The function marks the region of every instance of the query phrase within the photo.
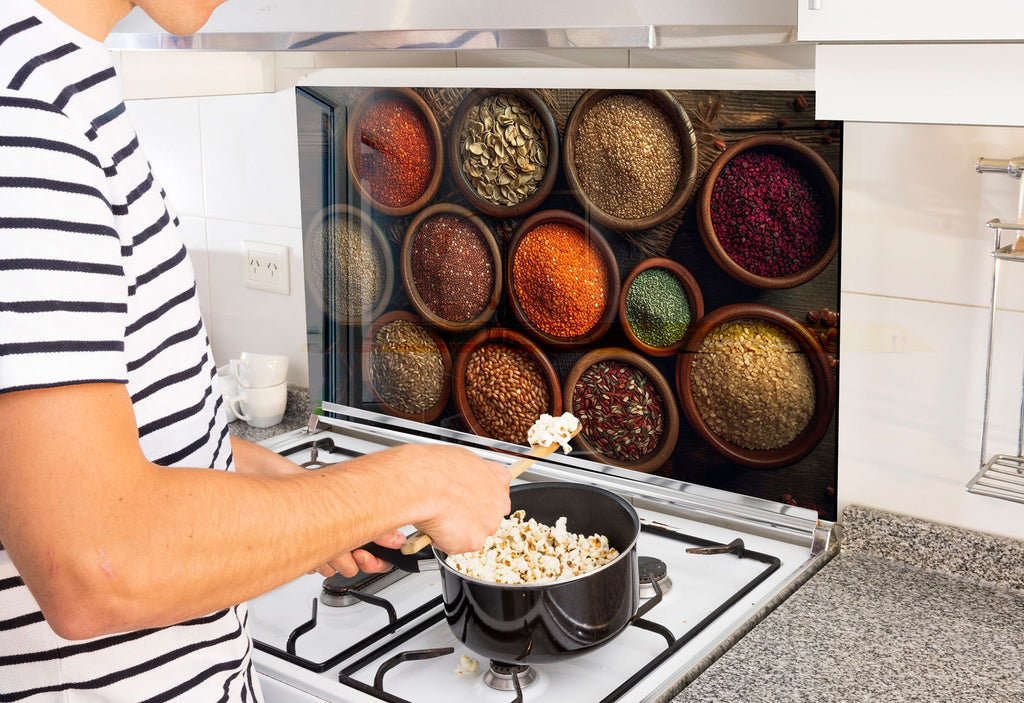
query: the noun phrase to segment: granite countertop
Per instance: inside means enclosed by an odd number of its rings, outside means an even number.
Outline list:
[[[795,701],[831,702],[872,701],[1024,701],[1024,543],[851,505],[843,511],[841,552],[671,701],[675,703]]]

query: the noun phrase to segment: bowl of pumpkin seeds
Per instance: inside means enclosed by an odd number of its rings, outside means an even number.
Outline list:
[[[551,111],[539,93],[532,89],[483,88],[474,90],[461,102],[452,119],[447,146],[449,170],[456,187],[475,209],[494,217],[518,217],[536,209],[550,193],[554,185],[559,161],[559,137]]]

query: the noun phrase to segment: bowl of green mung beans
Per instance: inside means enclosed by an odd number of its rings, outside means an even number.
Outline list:
[[[651,356],[671,356],[683,345],[687,330],[704,315],[703,297],[697,281],[687,269],[674,260],[661,257],[644,259],[632,269],[623,283],[618,304],[619,321],[625,335],[636,349]]]

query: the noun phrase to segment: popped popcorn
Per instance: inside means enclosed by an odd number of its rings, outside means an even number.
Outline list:
[[[567,455],[571,448],[569,442],[573,433],[580,427],[580,421],[568,411],[556,418],[546,413],[541,415],[529,430],[527,437],[528,441],[531,446],[539,445],[544,446],[558,443]]]
[[[584,574],[615,559],[619,551],[609,546],[607,536],[595,534],[590,537],[567,532],[567,518],[561,516],[553,527],[542,524],[533,519],[525,520],[525,510],[517,510],[502,521],[498,531],[487,539],[483,548],[475,552],[448,555],[446,563],[459,572],[475,578],[505,584],[519,584],[561,580]]]

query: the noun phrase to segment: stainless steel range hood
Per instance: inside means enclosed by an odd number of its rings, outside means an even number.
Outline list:
[[[712,48],[777,45],[795,42],[797,6],[790,0],[519,0],[510,3],[485,0],[227,0],[199,33],[186,37],[170,36],[136,8],[115,27],[106,44],[113,49],[180,49],[240,51],[351,51],[394,50],[578,49],[595,48],[645,49]]]

